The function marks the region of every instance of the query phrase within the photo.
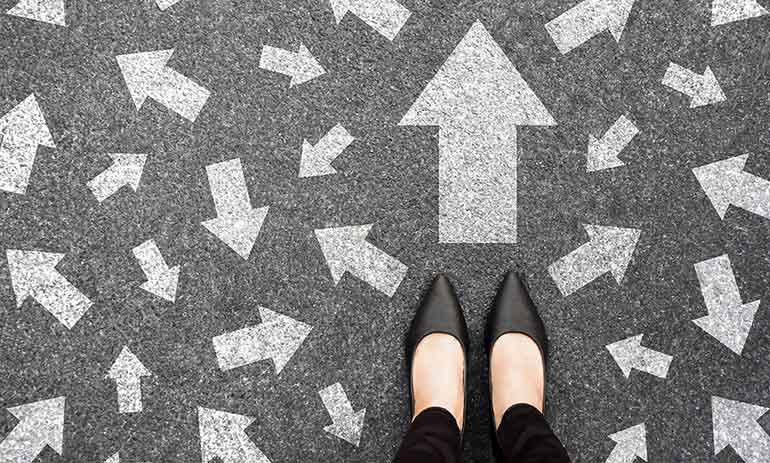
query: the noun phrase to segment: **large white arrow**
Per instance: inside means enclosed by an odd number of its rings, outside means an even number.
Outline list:
[[[65,15],[65,5],[64,0],[20,0],[16,5],[7,11],[7,14],[33,20],[61,26],[66,26]]]
[[[303,141],[299,174],[300,178],[328,175],[338,173],[331,164],[355,139],[342,125],[337,124],[313,146],[306,140]]]
[[[141,378],[152,375],[133,353],[126,347],[124,347],[108,372],[107,377],[115,381],[117,389],[118,405],[118,409],[121,414],[141,412],[143,408],[142,399]]]
[[[300,44],[299,51],[295,53],[290,51],[265,45],[262,50],[259,67],[266,70],[286,75],[291,77],[290,87],[301,84],[319,76],[324,74],[326,71],[304,45]]]
[[[480,22],[476,21],[400,122],[400,125],[439,125],[439,241],[443,243],[515,243],[517,239],[517,125],[556,125],[555,121],[492,37]]]
[[[743,171],[749,155],[745,154],[692,169],[701,186],[719,215],[723,220],[730,205],[738,207],[766,218],[770,219],[770,181]]]
[[[201,224],[226,244],[244,259],[248,259],[269,209],[268,207],[252,208],[240,158],[211,165],[206,167],[208,177],[217,215],[215,219],[205,221]]]
[[[141,288],[159,297],[174,303],[180,270],[180,266],[168,267],[154,240],[151,239],[134,248],[133,253],[139,264],[146,276],[147,281],[141,285]]]
[[[673,357],[669,355],[644,347],[641,344],[644,334],[640,334],[608,345],[606,347],[615,361],[621,369],[626,378],[629,378],[632,370],[634,369],[645,372],[660,378],[666,378],[672,361]]]
[[[617,283],[621,284],[625,273],[641,233],[641,230],[584,224],[585,229],[589,236],[590,241],[566,256],[551,264],[548,268],[549,273],[556,283],[563,295],[567,296],[593,281],[606,273],[611,272]]]
[[[379,33],[392,41],[401,29],[411,15],[410,11],[395,0],[330,0],[336,21],[339,24],[347,12],[351,12],[362,20]]]
[[[209,91],[166,65],[175,51],[172,49],[155,51],[122,55],[116,57],[118,63],[135,106],[139,110],[145,101],[149,97],[180,115],[191,122],[195,121],[210,95]]]
[[[768,412],[768,408],[713,396],[712,401],[712,415],[714,439],[714,454],[717,455],[730,445],[745,463],[765,463],[770,462],[770,437],[757,421]]]
[[[366,410],[365,408],[358,411],[354,410],[344,390],[343,386],[338,382],[318,392],[324,405],[332,419],[334,424],[324,427],[324,430],[344,440],[357,447],[359,446],[364,423]]]
[[[635,0],[585,0],[575,6],[545,25],[546,29],[561,53],[566,54],[604,31],[609,31],[617,42],[619,42],[633,7]]]
[[[716,26],[730,23],[738,21],[746,20],[770,14],[770,12],[759,4],[756,0],[712,0],[712,26]]]
[[[618,156],[635,137],[639,132],[636,126],[626,116],[622,115],[616,121],[600,140],[593,136],[589,136],[589,140],[587,156],[587,171],[591,172],[623,166],[624,162],[620,160]]]
[[[7,410],[20,421],[0,444],[0,462],[9,463],[32,463],[41,452],[48,446],[60,455],[63,451],[63,436],[65,405],[65,397],[53,398],[11,408]]]
[[[30,95],[0,118],[0,190],[18,194],[24,194],[28,185],[37,150],[39,145],[54,148],[54,142],[46,124],[45,119],[34,95]]]
[[[110,153],[109,155],[113,161],[112,165],[88,182],[86,184],[100,203],[115,193],[123,186],[130,186],[135,192],[138,188],[147,156],[146,154]]]
[[[688,96],[691,98],[690,108],[695,108],[725,101],[726,97],[710,67],[706,67],[705,72],[701,75],[674,63],[670,63],[662,80],[662,84]]]
[[[643,423],[608,436],[616,443],[605,463],[633,463],[637,457],[647,462],[646,428],[644,423]]]
[[[728,255],[722,255],[696,264],[695,268],[708,313],[708,315],[692,321],[698,326],[738,355],[741,355],[753,323],[755,315],[760,305],[760,300],[744,304],[741,297]]]
[[[220,369],[225,371],[267,359],[272,359],[277,374],[280,374],[283,369],[298,349],[312,329],[311,326],[263,307],[259,307],[260,316],[262,321],[259,325],[244,328],[214,337],[212,341]]]
[[[320,245],[335,284],[339,283],[346,272],[362,280],[378,290],[392,297],[406,274],[408,267],[396,259],[366,241],[367,236],[373,225],[367,225],[320,229],[314,231]]]
[[[64,258],[65,254],[34,251],[7,250],[7,259],[13,287],[16,297],[17,307],[21,307],[27,297],[32,297],[70,330],[91,306],[92,302],[57,271],[55,267]]]
[[[255,418],[206,408],[198,407],[198,416],[202,463],[208,463],[217,457],[224,463],[270,463],[269,460],[251,440],[244,430],[255,421]]]

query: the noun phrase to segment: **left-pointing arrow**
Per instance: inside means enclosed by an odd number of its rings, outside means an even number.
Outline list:
[[[45,400],[10,408],[7,410],[20,421],[0,444],[0,462],[9,463],[32,463],[42,451],[48,446],[60,455],[63,451],[63,436],[65,405],[65,396],[52,399]]]
[[[66,27],[65,14],[65,7],[64,0],[20,0],[16,5],[7,11],[7,14],[28,19]]]
[[[142,399],[141,378],[152,375],[126,345],[122,350],[108,372],[107,377],[111,379],[116,383],[117,391],[119,413],[123,414],[140,412],[143,408]]]
[[[195,121],[210,95],[209,91],[166,65],[175,51],[172,49],[121,55],[115,57],[137,110],[141,108],[145,100],[149,97],[192,122]]]
[[[593,136],[589,137],[587,157],[587,171],[591,172],[623,166],[624,162],[619,159],[619,155],[634,138],[639,132],[636,126],[626,116],[622,115],[616,121],[600,140]]]
[[[166,263],[161,253],[154,240],[149,240],[133,249],[133,253],[147,278],[147,281],[141,285],[141,288],[161,298],[162,298],[174,303],[180,269],[180,266],[169,267]]]
[[[129,186],[135,191],[138,189],[147,155],[145,154],[110,153],[109,155],[113,161],[112,165],[88,182],[87,185],[97,199],[100,203],[115,193],[123,186]]]

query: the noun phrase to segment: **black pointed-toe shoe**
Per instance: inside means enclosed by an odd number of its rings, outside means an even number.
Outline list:
[[[449,280],[444,274],[439,274],[434,279],[428,291],[425,295],[412,321],[406,340],[406,349],[407,371],[409,378],[410,410],[413,418],[415,410],[413,394],[412,373],[412,364],[414,353],[421,340],[430,334],[439,333],[450,335],[458,339],[464,354],[464,370],[463,387],[465,391],[465,375],[467,374],[469,337],[467,326],[461,305]],[[468,414],[464,409],[463,418]]]

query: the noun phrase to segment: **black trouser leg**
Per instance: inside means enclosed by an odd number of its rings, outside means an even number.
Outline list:
[[[398,463],[461,463],[461,434],[454,417],[446,409],[434,407],[422,411],[413,421],[393,462]]]
[[[550,427],[542,413],[532,406],[525,404],[518,404],[509,408],[504,415],[497,432],[497,436],[503,460],[498,463],[569,463],[570,459],[565,449]]]

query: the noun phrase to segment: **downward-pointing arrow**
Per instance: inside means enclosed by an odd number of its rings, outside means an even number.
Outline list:
[[[142,401],[141,378],[152,375],[132,352],[126,347],[124,347],[108,372],[107,377],[116,382],[119,409],[119,413],[134,413],[141,412],[143,408]]]
[[[408,269],[407,266],[366,241],[367,236],[373,225],[367,225],[332,228],[315,230],[316,237],[320,245],[335,284],[339,283],[343,276],[347,272],[364,281],[378,290],[392,297],[402,281]]]
[[[589,236],[590,241],[569,254],[550,265],[548,270],[563,295],[567,296],[608,272],[612,273],[617,283],[621,284],[626,270],[642,231],[635,229],[610,227],[584,224],[585,229]]]
[[[347,12],[351,12],[365,22],[379,33],[392,41],[411,15],[410,11],[395,0],[330,0],[336,21],[339,24]]]
[[[746,20],[770,14],[770,12],[759,4],[756,0],[713,0],[712,5],[712,26],[716,26],[730,23],[738,21]]]
[[[670,63],[662,81],[663,85],[667,86],[690,97],[691,99],[690,107],[693,108],[714,104],[725,101],[726,97],[710,67],[707,67],[703,75],[698,74],[674,63]]]
[[[256,418],[206,408],[198,407],[198,417],[202,459],[202,463],[208,463],[217,457],[224,463],[270,463],[269,459],[256,447],[244,430],[254,422]]]
[[[226,244],[244,259],[248,260],[252,249],[258,236],[268,211],[268,207],[252,208],[249,198],[248,191],[240,159],[234,159],[205,167],[208,177],[217,213],[217,218],[205,221],[201,224]]]
[[[116,57],[120,69],[137,110],[141,108],[145,100],[149,97],[192,122],[194,122],[210,95],[209,91],[176,71],[168,67],[167,64],[175,50],[172,49],[122,55]]]
[[[714,454],[717,455],[730,445],[745,463],[766,463],[770,461],[770,437],[757,421],[768,412],[768,408],[713,396],[712,401],[712,413],[714,440]]]
[[[326,71],[304,45],[300,44],[299,50],[297,53],[269,46],[263,46],[259,67],[266,70],[283,74],[291,77],[290,87],[301,84],[319,76],[324,74]]]
[[[639,132],[636,126],[624,115],[619,117],[613,125],[600,140],[593,136],[589,136],[589,141],[587,157],[587,171],[591,172],[623,166],[625,163],[618,158],[619,155]]]
[[[561,53],[566,54],[604,31],[609,31],[617,42],[619,42],[634,4],[635,0],[585,0],[545,25],[546,29]]]
[[[741,355],[751,329],[755,316],[760,304],[759,300],[747,304],[743,304],[730,261],[726,254],[718,257],[695,264],[695,268],[709,315],[692,321],[698,326],[734,352]]]
[[[39,21],[55,25],[66,26],[65,17],[65,9],[64,0],[20,0],[16,5],[7,11],[7,14],[32,20]]]
[[[616,444],[605,463],[631,463],[638,457],[647,462],[646,429],[643,423],[608,436]]]
[[[212,340],[220,370],[226,371],[266,359],[272,359],[277,374],[279,374],[292,357],[312,329],[311,326],[265,308],[259,307],[260,316],[262,320],[261,324],[216,336]]]
[[[606,346],[615,361],[621,369],[626,378],[629,378],[632,370],[636,369],[661,378],[666,378],[673,357],[663,353],[641,346],[641,342],[644,335],[640,334],[611,344]]]
[[[65,401],[64,397],[53,398],[7,409],[20,421],[0,444],[0,462],[15,463],[32,463],[47,445],[61,456],[63,449],[63,436]]]
[[[303,142],[299,174],[300,178],[328,175],[338,173],[330,164],[355,140],[342,125],[336,124],[315,146],[306,141]]]
[[[123,186],[128,185],[135,191],[137,190],[140,182],[147,155],[143,154],[112,153],[108,155],[113,159],[113,164],[107,169],[88,182],[87,185],[97,199],[100,203],[115,193]]]
[[[47,126],[43,115],[34,95],[30,95],[0,118],[0,190],[18,194],[24,194],[27,188],[38,146],[55,147],[53,140]]]
[[[695,175],[704,191],[721,218],[724,219],[730,204],[769,219],[770,219],[770,181],[745,172],[744,169],[749,155],[745,154],[693,169]]]
[[[145,242],[133,249],[133,253],[143,271],[147,277],[147,281],[141,285],[141,288],[161,298],[174,302],[176,293],[180,267],[168,267],[155,242],[152,239]]]
[[[334,424],[324,427],[324,430],[344,440],[357,447],[359,446],[365,417],[366,409],[362,409],[356,412],[353,408],[341,384],[336,383],[318,392]]]
[[[70,330],[91,306],[92,302],[82,293],[64,278],[54,267],[64,258],[64,254],[33,251],[7,250],[7,259],[13,287],[16,297],[17,307],[21,307],[27,297],[32,297]]]

